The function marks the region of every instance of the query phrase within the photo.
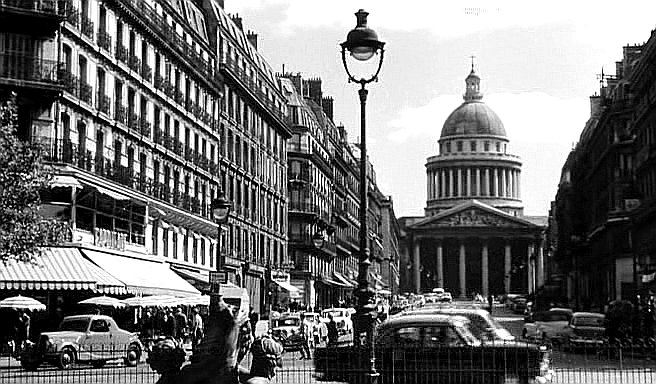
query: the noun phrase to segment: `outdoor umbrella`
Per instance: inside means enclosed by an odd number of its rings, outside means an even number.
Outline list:
[[[0,308],[11,308],[20,310],[24,310],[41,311],[46,309],[46,305],[32,298],[19,295],[18,296],[10,297],[0,301]]]
[[[134,297],[123,300],[123,303],[131,307],[173,307],[179,305],[179,298],[167,295],[154,295],[152,296]]]
[[[106,296],[102,296],[94,297],[80,301],[78,304],[84,304],[93,305],[101,307],[105,307],[120,308],[127,306],[125,303],[118,299]]]

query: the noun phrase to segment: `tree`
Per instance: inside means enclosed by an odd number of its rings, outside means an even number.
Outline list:
[[[42,152],[40,146],[22,141],[17,137],[17,119],[16,94],[11,94],[8,98],[4,98],[0,103],[0,260],[6,262],[10,260],[35,261],[41,253],[41,247],[59,244],[62,239],[67,225],[58,220],[45,218],[38,212],[41,202],[39,193],[41,189],[46,188],[52,175],[44,166],[42,162]]]

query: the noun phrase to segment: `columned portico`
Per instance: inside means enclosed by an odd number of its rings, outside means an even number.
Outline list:
[[[428,197],[424,216],[401,218],[409,256],[408,265],[413,269],[406,275],[416,280],[406,286],[418,292],[430,292],[433,288],[440,287],[461,298],[473,292],[488,295],[528,291],[530,279],[540,286],[544,281],[540,276],[529,279],[529,269],[539,275],[544,273],[542,252],[537,241],[543,234],[545,224],[542,218],[524,217],[520,186],[521,160],[508,150],[508,139],[502,122],[492,109],[485,104],[480,89],[480,78],[473,68],[466,80],[466,90],[463,103],[453,111],[444,123],[438,143],[440,150],[437,155],[428,157],[426,164],[427,179],[432,185],[427,188]],[[531,254],[534,268],[525,268]]]

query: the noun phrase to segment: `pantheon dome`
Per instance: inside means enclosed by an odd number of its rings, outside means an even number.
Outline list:
[[[476,200],[515,216],[521,216],[523,212],[520,190],[521,160],[509,152],[509,143],[503,123],[499,117],[483,100],[483,95],[480,90],[480,78],[473,68],[465,80],[466,90],[463,96],[464,102],[454,110],[444,122],[439,141],[439,154],[426,159],[428,197],[425,211],[427,216],[435,215],[440,212],[471,200]]]

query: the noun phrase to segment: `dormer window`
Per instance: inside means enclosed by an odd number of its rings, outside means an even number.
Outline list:
[[[470,148],[471,152],[476,152],[477,148],[477,142],[475,141],[471,141],[470,144]]]
[[[500,151],[501,146],[500,148],[500,144],[498,141],[496,144],[496,152],[500,152],[501,150]]]
[[[461,141],[457,141],[456,146],[457,146],[457,150],[458,152],[462,152],[463,150],[463,142]]]
[[[446,152],[449,153],[451,152],[451,144],[452,143],[448,142],[446,144]]]
[[[487,151],[485,152],[489,151],[489,145],[490,145],[489,141],[485,141],[484,144],[484,151]]]

